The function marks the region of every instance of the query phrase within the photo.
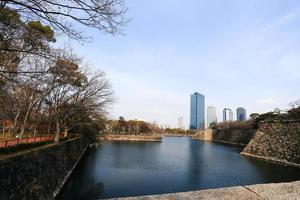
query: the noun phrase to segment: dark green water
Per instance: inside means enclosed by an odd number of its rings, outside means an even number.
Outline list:
[[[233,186],[261,183],[280,182],[287,181],[300,180],[300,170],[296,168],[285,167],[247,158],[240,155],[241,148],[224,145],[225,144],[196,141],[188,137],[165,137],[163,142],[145,143],[119,142],[108,142],[100,145],[98,149],[94,150],[89,150],[75,170],[58,197],[58,199],[94,199],[118,197],[168,193]]]

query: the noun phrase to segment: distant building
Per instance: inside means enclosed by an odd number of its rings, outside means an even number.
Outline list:
[[[181,129],[185,129],[184,125],[183,124],[183,117],[179,117],[178,120],[178,124],[177,128]]]
[[[207,127],[210,127],[211,123],[216,122],[217,122],[217,118],[216,109],[215,107],[210,106],[208,107],[207,108]]]
[[[233,114],[232,110],[228,108],[224,108],[223,111],[223,122],[233,121]]]
[[[197,92],[191,95],[190,110],[190,129],[193,129],[200,130],[205,128],[205,96]]]
[[[246,109],[245,109],[241,107],[239,107],[239,109],[238,107],[236,111],[237,115],[237,121],[246,121]]]

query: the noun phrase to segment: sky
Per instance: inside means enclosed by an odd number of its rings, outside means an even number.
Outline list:
[[[105,71],[112,85],[117,101],[109,110],[111,119],[122,116],[126,119],[138,118],[151,122],[155,121],[162,125],[176,127],[178,117],[183,116],[186,128],[189,124],[190,94],[197,91],[205,96],[206,106],[215,106],[217,110],[218,120],[222,122],[222,108],[228,107],[234,110],[240,106],[247,109],[247,115],[254,112],[263,113],[272,110],[276,107],[287,109],[290,102],[300,99],[300,0],[250,0],[246,1],[236,0],[125,0],[129,9],[127,15],[131,20],[124,28],[124,35],[111,36],[93,29],[83,28],[82,31],[88,36],[94,37],[91,43],[83,43],[73,40],[69,41],[75,52],[95,68]]]

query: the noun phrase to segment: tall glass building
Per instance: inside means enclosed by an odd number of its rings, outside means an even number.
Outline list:
[[[237,112],[236,110],[237,116],[237,121],[246,121],[246,109],[245,109],[241,107],[237,108]]]
[[[232,110],[228,108],[224,108],[223,111],[223,122],[226,122],[233,121],[233,114]]]
[[[205,96],[197,92],[191,95],[190,110],[190,129],[193,129],[200,130],[205,128]]]
[[[207,127],[209,128],[211,124],[211,123],[216,122],[217,122],[216,108],[211,106],[207,107]]]

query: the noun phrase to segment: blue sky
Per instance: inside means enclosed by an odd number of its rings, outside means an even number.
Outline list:
[[[189,122],[189,108],[190,94],[196,91],[206,95],[206,106],[217,106],[218,119],[222,121],[221,112],[225,106],[234,109],[241,106],[246,108],[248,114],[255,112],[266,112],[276,107],[287,108],[289,103],[300,98],[300,0],[294,0],[204,0],[153,0],[149,1],[141,0],[129,0],[125,2],[129,8],[128,15],[132,20],[124,29],[125,36],[113,36],[90,29],[82,29],[86,35],[94,37],[92,42],[83,44],[75,41],[70,41],[71,45],[76,53],[81,56],[95,68],[104,70],[111,81],[117,101],[110,110],[112,119],[122,115],[127,119],[136,118],[152,121],[156,120],[160,124],[176,126],[178,117],[183,116],[186,127]]]

